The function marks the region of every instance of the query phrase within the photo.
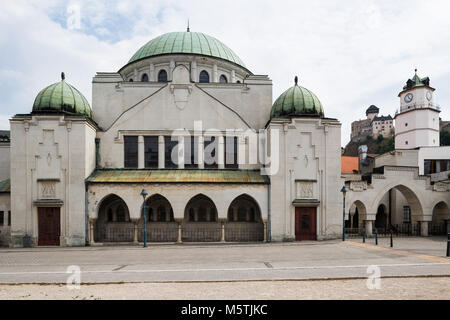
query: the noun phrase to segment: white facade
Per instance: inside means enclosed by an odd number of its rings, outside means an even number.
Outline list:
[[[340,123],[333,119],[303,116],[271,121],[272,98],[272,81],[266,75],[254,75],[242,65],[209,55],[172,53],[152,56],[129,63],[117,72],[98,72],[93,79],[92,96],[93,122],[88,117],[61,113],[53,114],[38,110],[28,115],[17,115],[11,119],[11,198],[12,221],[10,246],[45,245],[45,224],[58,224],[57,236],[52,245],[76,246],[101,242],[142,242],[144,210],[141,190],[146,189],[149,193],[145,215],[151,241],[260,241],[264,240],[291,241],[299,238],[297,216],[306,207],[314,210],[308,235],[313,240],[337,238],[342,231],[339,206],[343,203],[339,193],[340,179]],[[187,153],[185,142],[194,137],[197,162],[193,168],[186,163]],[[216,165],[211,166],[206,157],[208,142],[212,136],[216,139]],[[168,163],[167,138],[176,137],[178,148]],[[227,164],[227,140],[236,151],[234,167]],[[152,165],[147,155],[150,138],[154,141]],[[136,142],[137,148],[130,152],[129,138]],[[42,220],[46,216],[55,218],[56,211],[57,220]],[[1,163],[9,168],[6,157]],[[205,72],[210,80],[205,82]],[[173,167],[170,161],[177,161]]]

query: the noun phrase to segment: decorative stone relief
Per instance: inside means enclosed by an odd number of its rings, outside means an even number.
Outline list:
[[[361,192],[365,190],[367,190],[367,182],[365,181],[352,181],[350,184],[350,190],[357,192]]]
[[[188,98],[192,91],[192,86],[190,85],[170,85],[170,90],[174,98],[174,102],[178,109],[182,110],[186,107],[188,100]]]
[[[41,185],[41,194],[43,199],[55,199],[56,197],[56,183],[54,182],[42,182]]]
[[[311,182],[299,181],[295,184],[297,184],[297,199],[314,199],[314,186],[315,182]]]

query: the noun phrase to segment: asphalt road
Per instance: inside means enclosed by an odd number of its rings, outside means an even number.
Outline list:
[[[378,247],[370,243],[362,244],[360,240],[342,242],[338,241],[317,242],[232,245],[151,245],[147,248],[135,247],[44,248],[24,249],[0,249],[0,284],[38,283],[65,283],[72,274],[67,272],[70,265],[81,270],[81,283],[162,282],[242,281],[253,280],[345,279],[366,278],[374,272],[371,266],[379,267],[381,277],[426,276],[450,276],[450,259],[445,257],[446,238],[405,238],[396,240],[394,249],[389,248],[388,239],[381,239]]]

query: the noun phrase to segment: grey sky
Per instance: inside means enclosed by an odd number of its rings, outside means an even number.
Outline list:
[[[35,96],[42,88],[59,80],[60,71],[65,71],[68,82],[75,86],[91,101],[91,81],[96,71],[118,71],[139,48],[154,37],[167,32],[185,30],[188,17],[192,31],[203,32],[217,38],[234,50],[254,74],[268,74],[274,83],[273,100],[294,83],[294,75],[300,76],[299,84],[315,92],[324,106],[326,116],[340,119],[342,123],[342,145],[349,141],[351,121],[365,117],[365,109],[372,104],[378,105],[382,114],[393,114],[399,105],[398,93],[408,78],[413,76],[415,67],[421,77],[429,76],[436,91],[435,99],[442,109],[441,118],[450,120],[450,21],[448,17],[450,2],[445,0],[418,1],[414,0],[380,1],[371,0],[269,1],[173,1],[169,0],[125,1],[62,1],[48,0],[32,1],[19,0],[4,2],[0,14],[0,129],[9,129],[9,117],[15,113],[30,113]],[[79,7],[81,13],[80,28],[71,28],[73,21],[68,21],[73,10]]]

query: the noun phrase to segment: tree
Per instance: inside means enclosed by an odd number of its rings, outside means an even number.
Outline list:
[[[450,146],[450,132],[446,131],[441,131],[440,134],[440,145],[443,146]]]
[[[380,134],[379,136],[378,134],[377,140],[378,145],[379,144],[383,141],[384,137]]]
[[[388,139],[387,139],[386,143],[381,144],[379,148],[379,154],[383,154],[394,150],[395,148],[395,139],[396,138],[392,137]]]

